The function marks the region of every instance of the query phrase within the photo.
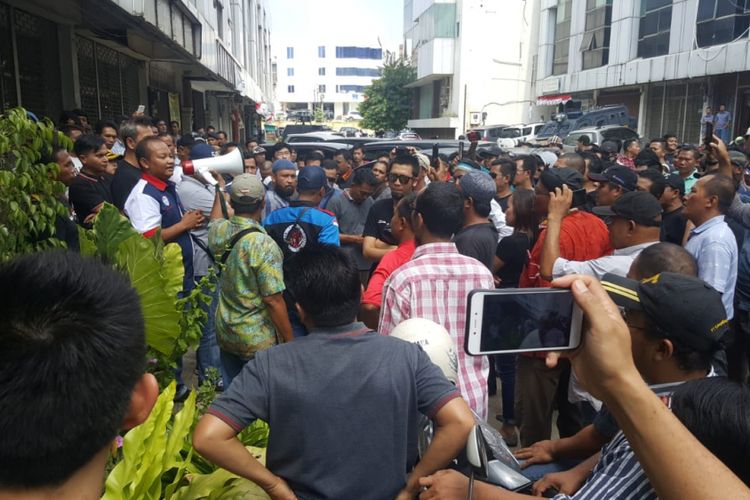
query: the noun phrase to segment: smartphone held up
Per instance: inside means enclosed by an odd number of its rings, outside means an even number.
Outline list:
[[[470,355],[476,355],[568,350],[576,349],[581,343],[582,310],[575,304],[570,290],[541,288],[539,289],[518,289],[474,290],[469,294],[465,342],[465,350]]]

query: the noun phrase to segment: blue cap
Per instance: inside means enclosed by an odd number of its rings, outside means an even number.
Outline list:
[[[282,170],[297,170],[297,165],[289,160],[285,159],[281,159],[275,161],[272,166],[272,172],[275,173]]]
[[[327,186],[327,181],[325,173],[321,167],[313,166],[308,166],[301,169],[298,175],[298,191],[315,191]]]
[[[201,143],[196,143],[191,149],[189,156],[189,160],[197,160],[214,157],[214,149],[207,144]]]

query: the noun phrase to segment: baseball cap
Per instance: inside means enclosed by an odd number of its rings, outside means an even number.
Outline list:
[[[681,195],[685,195],[685,183],[683,178],[676,172],[669,174],[665,176],[665,181],[667,186],[671,188],[679,191]]]
[[[489,174],[477,170],[473,170],[468,172],[459,179],[459,188],[465,197],[472,198],[476,207],[483,207],[489,211],[490,205],[492,200],[496,194],[497,190],[495,182]]]
[[[266,153],[266,149],[265,149],[262,147],[256,147],[252,152],[253,155],[264,154]]]
[[[272,167],[272,173],[276,173],[282,170],[297,170],[297,165],[293,162],[289,160],[284,159],[280,159],[273,162]]]
[[[214,151],[213,147],[207,144],[202,143],[198,143],[193,146],[190,152],[189,157],[190,160],[196,160],[214,157]]]
[[[730,162],[742,168],[744,168],[748,165],[748,161],[747,157],[743,152],[735,150],[729,150]]]
[[[179,138],[177,142],[177,146],[182,147],[195,145],[196,141],[192,134],[188,133],[189,134],[184,134]]]
[[[265,197],[266,190],[261,181],[256,175],[250,174],[240,174],[234,178],[229,189],[230,198],[234,204],[251,205],[257,203]]]
[[[572,190],[583,189],[583,176],[577,170],[567,167],[563,168],[554,168],[545,170],[541,173],[540,180],[543,186],[550,191],[554,191],[555,188],[561,188],[563,184],[568,186]]]
[[[590,180],[598,182],[609,182],[620,186],[627,191],[635,191],[637,184],[637,174],[628,168],[623,166],[612,166],[605,170],[601,174],[591,173],[587,176]]]
[[[651,322],[658,327],[666,338],[673,339],[700,351],[710,352],[718,349],[721,337],[729,330],[729,326],[720,293],[699,278],[682,274],[663,272],[640,282],[608,273],[603,276],[602,285],[616,304],[628,310],[642,310]]]
[[[639,191],[627,192],[617,199],[613,205],[609,206],[601,206],[593,207],[592,211],[597,215],[604,216],[617,216],[628,220],[632,220],[640,225],[647,226],[657,227],[661,225],[661,219],[662,209],[660,204],[656,197],[647,192]]]
[[[463,170],[468,172],[475,171],[481,171],[482,166],[474,161],[469,159],[464,159],[462,158],[456,166],[456,170],[457,169]]]
[[[603,141],[600,147],[602,151],[612,154],[612,153],[616,153],[619,151],[619,147],[617,143],[613,141]]]
[[[300,170],[298,177],[298,191],[313,191],[321,189],[327,185],[327,179],[324,171],[321,167],[313,166],[307,166]]]
[[[542,161],[546,167],[550,167],[557,161],[558,157],[554,152],[550,151],[543,150],[536,153],[536,154]]]

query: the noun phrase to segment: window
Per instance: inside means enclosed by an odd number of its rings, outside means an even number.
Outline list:
[[[571,15],[571,8],[572,0],[559,0],[556,10],[555,32],[553,54],[553,66],[552,73],[556,75],[567,73],[569,50],[570,29]]]
[[[325,67],[320,67],[318,70],[318,75],[320,76],[324,76],[326,75],[326,71]]]
[[[750,25],[750,0],[700,0],[698,6],[696,36],[698,46],[703,47],[726,43],[743,36]]]
[[[647,58],[667,54],[669,49],[669,39],[671,26],[672,4],[672,0],[641,0],[641,16],[639,32],[638,51],[638,57]]]
[[[287,76],[292,77],[294,76],[294,68],[287,68]]]
[[[294,57],[294,48],[292,47],[287,47],[286,51],[287,55],[287,59],[293,59]]]
[[[295,92],[295,88],[294,85],[288,85],[287,90],[290,94]]]
[[[325,84],[322,84],[318,85],[318,92],[321,93],[325,93],[326,91],[326,86]]]
[[[319,46],[318,49],[318,57],[321,58],[325,58],[325,46]]]
[[[224,36],[223,30],[224,26],[223,5],[219,2],[215,0],[214,5],[216,9],[217,17],[217,29],[218,37],[223,40]]]
[[[336,76],[352,76],[375,77],[380,77],[380,72],[378,69],[370,68],[338,67],[336,69]]]
[[[361,85],[336,85],[336,93],[346,93],[351,92],[358,93],[362,93],[366,87]]]
[[[585,32],[581,46],[583,70],[602,66],[608,63],[611,21],[612,0],[586,0],[586,11]]]
[[[348,58],[369,59],[382,60],[382,49],[378,48],[356,47],[336,47],[336,58]]]

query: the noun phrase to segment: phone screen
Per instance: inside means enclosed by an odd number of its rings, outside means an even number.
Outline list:
[[[569,291],[551,291],[544,293],[538,293],[503,295],[495,295],[489,294],[484,296],[480,348],[481,352],[562,348],[567,348],[570,343],[571,326],[573,319],[573,297]]]
[[[708,147],[713,141],[714,130],[714,126],[713,123],[706,123],[705,125],[705,129],[704,144]]]

